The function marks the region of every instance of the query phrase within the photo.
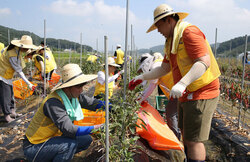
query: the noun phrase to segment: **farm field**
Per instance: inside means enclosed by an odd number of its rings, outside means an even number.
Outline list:
[[[249,161],[249,143],[248,145],[250,115],[248,103],[249,99],[249,78],[246,78],[244,93],[239,90],[243,97],[247,96],[248,101],[244,100],[245,104],[241,105],[239,101],[241,98],[234,93],[234,91],[230,90],[231,93],[226,94],[232,86],[232,82],[236,85],[240,84],[240,70],[233,73],[228,71],[232,68],[233,71],[234,66],[230,66],[226,71],[222,70],[221,84],[223,89],[221,89],[221,97],[216,111],[214,115],[210,137],[210,140],[204,143],[207,149],[207,161],[233,161],[237,160]],[[0,122],[1,129],[0,144],[1,142],[0,153],[3,160],[8,161],[17,161],[24,158],[22,150],[22,139],[28,124],[42,100],[42,95],[38,93],[29,97],[24,100],[16,99],[17,112],[24,114],[15,121],[15,122],[8,124]],[[140,107],[134,100],[139,90],[136,92],[128,92],[127,96],[129,96],[125,102],[122,98],[122,89],[118,89],[114,98],[111,99],[114,111],[121,112],[123,114],[115,113],[110,116],[111,124],[110,126],[111,132],[116,130],[116,133],[112,134],[113,144],[111,141],[111,148],[119,148],[123,146],[119,144],[122,140],[118,138],[123,132],[124,138],[131,141],[124,151],[131,152],[131,156],[123,158],[138,158],[136,152],[139,138],[135,133],[135,123],[138,117],[134,116],[131,116],[131,112],[134,112]],[[93,136],[95,145],[91,145],[89,149],[78,154],[74,157],[73,161],[87,161],[87,159],[95,158],[100,159],[104,152],[104,134],[102,131],[101,134]],[[184,154],[179,151],[168,151],[164,152],[165,156],[162,157],[162,153],[156,152],[149,148],[146,148],[147,152],[146,157],[152,160],[162,159],[170,161],[175,160],[179,161],[184,158]],[[82,68],[85,73],[95,73],[102,68],[98,65],[89,64],[83,60]],[[89,96],[93,95],[95,82],[94,81],[85,87],[84,91]],[[57,73],[60,74],[60,67],[67,63],[69,58],[61,59],[58,68]],[[117,156],[116,150],[111,149],[110,156],[115,159],[120,158],[121,155]],[[120,116],[130,116],[126,118],[126,122],[116,119]],[[239,110],[242,106],[240,125],[238,126]],[[79,63],[79,58],[72,58],[69,62]],[[124,131],[119,124],[123,125],[125,123],[129,125]],[[26,73],[29,73],[30,66],[28,64]],[[224,78],[226,77],[232,78],[232,81]],[[247,76],[249,73],[249,67],[247,67]],[[233,101],[231,98],[232,96],[236,96]],[[118,111],[121,109],[126,110],[127,111]],[[224,64],[220,64],[222,69]],[[226,75],[230,73],[230,77]],[[149,147],[145,144],[141,145]]]

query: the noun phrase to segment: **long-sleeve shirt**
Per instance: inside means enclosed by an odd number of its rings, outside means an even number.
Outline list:
[[[103,85],[105,82],[105,73],[102,71],[100,71],[96,74],[98,75],[97,80],[99,83]],[[108,79],[108,83],[112,82],[113,81],[118,78],[119,74],[118,73],[112,76],[109,76]]]
[[[47,100],[43,108],[44,114],[51,119],[60,130],[63,134],[64,135],[73,138],[75,137],[79,126],[73,124],[68,115],[66,111],[66,109],[63,103],[59,100],[55,98],[50,98],[52,99]],[[82,108],[85,108],[91,110],[96,110],[96,107],[99,102],[99,100],[94,98],[91,98],[87,96],[82,93],[79,98],[79,102],[80,102]],[[86,129],[86,134],[91,133],[89,132],[93,129]]]

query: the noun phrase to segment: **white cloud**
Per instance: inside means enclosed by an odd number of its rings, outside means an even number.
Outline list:
[[[78,4],[76,1],[72,0],[58,0],[54,2],[47,8],[46,9],[50,10],[52,12],[63,15],[74,16],[86,16],[90,15],[93,11],[93,6],[90,2],[86,1]]]
[[[70,27],[71,31],[75,30],[74,31],[79,33],[83,31],[84,39],[87,38],[88,42],[96,42],[97,37],[102,40],[104,35],[108,36],[110,46],[118,43],[123,44],[124,40],[125,34],[126,7],[124,7],[117,5],[111,5],[105,4],[105,0],[96,0],[80,2],[76,0],[57,0],[48,5],[50,7],[42,7],[47,11],[51,12],[53,14],[57,14],[64,17],[66,19],[70,18],[71,23],[78,24],[72,28]],[[132,24],[138,28],[145,24],[145,20],[140,20],[136,17],[134,13],[130,11],[129,14],[129,31],[130,29],[130,24]],[[90,43],[93,45],[94,43]]]
[[[103,0],[97,0],[92,3],[90,2],[92,1],[86,1],[79,3],[75,0],[58,0],[54,2],[47,8],[44,8],[51,12],[62,15],[69,16],[79,16],[88,18],[91,17],[94,21],[99,20],[97,21],[109,22],[121,20],[125,20],[126,14],[126,8],[123,8],[119,6],[110,6],[105,4]],[[131,12],[129,12],[131,21],[135,21],[136,20],[136,16]]]
[[[0,8],[0,15],[7,15],[11,14],[11,10],[8,8]]]
[[[180,11],[187,12],[190,14],[187,18],[187,21],[191,22],[191,23],[200,27],[205,34],[208,39],[210,39],[210,43],[214,43],[215,28],[218,28],[218,42],[229,40],[235,37],[242,36],[249,33],[250,25],[249,16],[250,18],[250,13],[249,6],[244,6],[248,8],[243,8],[237,5],[236,0],[183,0],[177,1],[171,0],[167,0],[166,3],[170,5],[176,11]]]

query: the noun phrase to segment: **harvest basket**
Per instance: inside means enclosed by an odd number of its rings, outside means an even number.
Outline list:
[[[162,96],[156,96],[156,108],[160,113],[164,113],[166,109],[166,107],[169,101],[167,97],[164,95],[160,95]]]
[[[83,126],[91,126],[99,124],[101,124],[105,123],[105,111],[101,110],[93,111],[85,109],[82,109],[84,115],[84,119],[78,121],[74,121],[75,126],[76,125]]]

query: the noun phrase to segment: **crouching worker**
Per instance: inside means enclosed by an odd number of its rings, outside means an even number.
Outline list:
[[[83,95],[83,86],[87,84],[90,80],[96,79],[97,75],[84,75],[78,64],[66,64],[62,70],[62,83],[60,83],[52,89],[52,93],[45,98],[30,123],[26,131],[23,143],[23,148],[24,154],[29,161],[69,161],[73,158],[74,154],[87,149],[90,145],[92,141],[90,134],[92,130],[100,128],[103,124],[91,126],[78,126],[73,124],[73,120],[80,120],[84,118],[81,108],[86,108],[92,110],[96,110],[97,108],[101,108],[99,100]]]
[[[109,99],[112,96],[115,85],[115,79],[116,79],[125,71],[123,70],[122,70],[116,74],[114,75],[113,75],[114,73],[120,65],[116,64],[114,59],[111,57],[109,57],[108,60],[108,72],[109,76],[108,79]],[[105,90],[105,71],[103,70],[98,72],[98,77],[96,83],[94,95],[95,98],[99,99],[104,98]],[[105,68],[105,64],[103,64],[104,66],[104,70]]]

